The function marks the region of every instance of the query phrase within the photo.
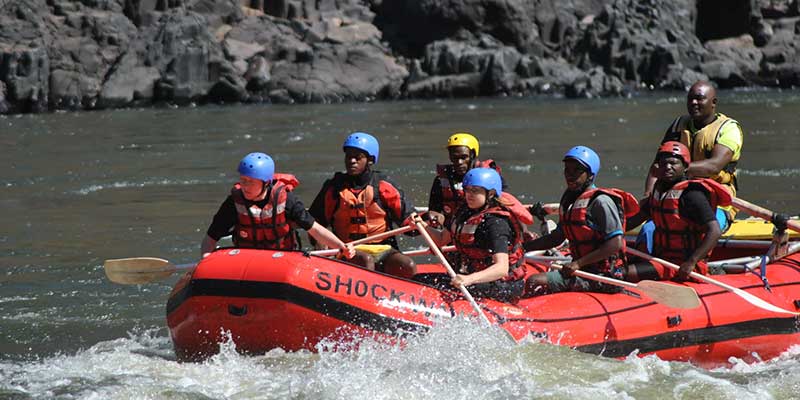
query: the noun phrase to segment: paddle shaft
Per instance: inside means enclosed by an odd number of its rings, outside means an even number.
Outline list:
[[[796,313],[776,306],[743,290],[726,284],[701,274],[694,272],[690,272],[691,277],[701,281],[707,283],[720,287],[737,295],[746,301],[755,306],[772,312],[789,314],[794,315],[800,315],[800,313]],[[680,266],[665,260],[655,257],[632,248],[628,247],[626,251],[631,254],[645,259],[657,262],[663,265],[676,270],[680,270]]]
[[[681,267],[676,264],[670,262],[660,258],[652,256],[646,253],[640,251],[633,248],[627,247],[626,251],[631,254],[642,258],[648,260],[654,261],[673,269],[680,270]],[[701,274],[694,272],[689,272],[691,277],[707,283],[715,285],[730,291],[740,290],[739,289],[713,279]]]
[[[773,222],[775,213],[769,210],[754,204],[748,202],[740,198],[734,197],[732,200],[732,204],[738,209],[747,211],[757,217]],[[786,224],[789,229],[800,233],[800,222],[793,220],[788,220]]]
[[[632,289],[640,292],[657,303],[661,304],[674,308],[691,309],[700,306],[701,302],[696,292],[690,287],[646,280],[636,283],[629,282],[586,272],[578,270],[573,272],[575,276],[611,285]],[[555,261],[570,261],[572,258],[564,257],[543,257],[526,255],[526,259],[537,261],[543,258],[550,260],[550,267],[556,269],[563,269],[560,265],[552,263]]]
[[[439,259],[442,264],[446,269],[448,274],[451,278],[455,278],[457,275],[435,242],[428,233],[424,225],[420,222],[415,222],[417,229],[429,245],[430,249]],[[460,285],[459,288],[464,296],[469,302],[473,308],[478,314],[483,322],[488,325],[492,325],[486,316],[467,289],[464,285]]]
[[[403,252],[404,255],[411,256],[415,256],[429,254],[433,253],[433,251],[430,247],[428,248],[414,250]],[[441,252],[451,252],[456,250],[456,247],[453,245],[448,245],[441,248]]]
[[[542,205],[543,209],[550,215],[557,214],[560,206],[559,203],[546,203]],[[415,212],[426,212],[430,210],[426,207],[415,207]],[[528,208],[534,206],[531,204],[523,204],[523,208],[524,207]]]
[[[573,271],[573,275],[586,279],[604,283],[612,285],[617,286],[636,289],[638,286],[637,284],[608,277],[606,277],[579,270]],[[555,269],[561,270],[562,266],[554,263],[549,266]],[[528,259],[536,260],[536,258],[526,256],[527,260]]]
[[[354,246],[370,242],[382,240],[396,235],[405,233],[414,229],[414,227],[408,226],[403,226],[395,229],[377,234],[346,243]],[[323,250],[318,250],[310,251],[308,254],[320,256],[329,256],[338,254],[341,250],[337,249],[325,249]]]

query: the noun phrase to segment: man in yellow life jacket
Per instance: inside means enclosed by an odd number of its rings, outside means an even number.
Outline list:
[[[449,155],[450,164],[438,164],[436,170],[436,176],[431,187],[428,208],[430,217],[445,227],[449,227],[458,209],[465,204],[465,197],[463,187],[463,179],[467,172],[474,168],[492,168],[500,174],[501,170],[492,159],[482,160],[478,159],[480,151],[479,143],[476,137],[468,133],[460,132],[449,136],[446,147]],[[507,189],[507,185],[503,182],[503,190]]]
[[[213,251],[222,236],[232,235],[235,247],[281,250],[299,250],[299,243],[296,239],[295,225],[305,229],[311,237],[331,248],[339,248],[347,258],[352,258],[355,254],[353,247],[344,243],[331,232],[316,222],[292,191],[299,183],[293,175],[275,173],[274,161],[267,154],[257,152],[246,155],[240,162],[237,170],[240,175],[238,183],[231,189],[231,193],[222,204],[213,219],[201,244],[201,254],[204,258]]]
[[[699,81],[691,86],[687,98],[687,108],[688,114],[675,119],[666,132],[661,142],[677,141],[685,145],[690,151],[692,161],[685,172],[689,178],[709,178],[724,185],[734,197],[738,188],[736,170],[736,166],[740,158],[743,142],[743,132],[739,122],[716,111],[718,101],[715,88],[707,81]],[[729,206],[718,209],[717,218],[724,233],[736,214],[734,208]],[[657,161],[653,161],[645,185],[645,198],[652,193],[657,176]]]

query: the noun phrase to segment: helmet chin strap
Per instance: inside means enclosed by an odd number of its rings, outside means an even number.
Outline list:
[[[263,196],[265,197],[267,190],[270,184],[270,182],[266,181],[262,181],[263,183],[261,191],[258,196],[258,198],[261,198]]]

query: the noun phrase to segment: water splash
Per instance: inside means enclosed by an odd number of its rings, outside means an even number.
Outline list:
[[[0,398],[156,399],[165,398],[270,399],[302,398],[307,399],[512,399],[525,398],[580,399],[766,398],[785,399],[795,398],[800,380],[800,346],[771,361],[750,365],[735,362],[731,368],[706,371],[685,363],[663,361],[654,356],[640,357],[635,353],[622,360],[608,359],[530,340],[518,345],[511,342],[501,330],[462,319],[444,321],[424,336],[411,336],[403,346],[365,338],[348,351],[329,351],[337,346],[332,342],[320,347],[318,354],[303,351],[290,353],[277,349],[260,356],[239,355],[229,334],[218,354],[201,363],[177,363],[168,337],[159,335],[164,329],[154,328],[130,333],[129,337],[102,342],[74,354],[16,362],[0,362]]]

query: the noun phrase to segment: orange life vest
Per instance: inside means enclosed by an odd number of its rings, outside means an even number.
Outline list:
[[[237,213],[237,221],[233,234],[233,242],[236,247],[287,250],[297,250],[297,241],[295,240],[293,228],[287,219],[285,211],[288,191],[297,185],[297,180],[291,175],[280,174],[281,176],[273,180],[268,196],[269,200],[262,209],[250,201],[246,200],[238,183],[231,189],[231,194]],[[283,182],[290,176],[295,186],[288,185]]]
[[[437,174],[436,179],[441,187],[442,199],[442,213],[445,217],[445,226],[449,226],[453,218],[460,207],[466,203],[461,180],[456,181],[456,179],[452,164],[437,164]],[[501,174],[501,169],[495,164],[493,160],[489,159],[484,161],[476,160],[473,168],[490,168],[494,169]]]
[[[621,211],[622,232],[626,230],[626,218],[639,212],[639,203],[632,194],[613,188],[593,188],[586,190],[578,196],[571,205],[563,205],[563,199],[559,212],[559,221],[566,237],[569,241],[569,246],[572,257],[576,260],[596,249],[607,240],[602,233],[592,228],[587,219],[588,207],[591,201],[599,195],[604,194],[609,196]],[[591,265],[589,269],[593,269],[600,273],[613,274],[614,270],[622,267],[626,264],[625,245],[624,239],[622,246],[619,252],[607,259]]]
[[[360,190],[346,187],[343,182],[335,182],[333,186],[334,196],[337,198],[328,220],[331,221],[334,233],[342,240],[351,241],[384,232],[389,228],[388,215],[381,203],[380,199],[379,182],[373,172],[370,183]],[[342,181],[342,177],[337,180]]]
[[[522,228],[513,209],[508,209],[504,207],[489,207],[467,218],[462,223],[457,217],[451,227],[456,247],[461,256],[461,272],[469,274],[486,269],[493,264],[492,254],[488,249],[479,247],[476,241],[475,234],[478,227],[485,219],[486,215],[493,214],[506,217],[513,230],[513,238],[508,248],[509,262],[509,274],[503,280],[510,281],[522,279],[525,275]]]
[[[684,180],[675,184],[664,193],[654,192],[648,200],[651,217],[655,225],[653,240],[653,255],[675,263],[682,263],[695,251],[702,241],[705,235],[701,226],[682,217],[679,212],[679,201],[682,194],[690,185],[697,186],[704,190],[709,196],[711,208],[715,209],[719,206],[726,206],[731,204],[731,194],[722,184],[710,179],[703,178],[697,179]],[[702,274],[707,273],[707,268],[704,264],[700,266]]]

